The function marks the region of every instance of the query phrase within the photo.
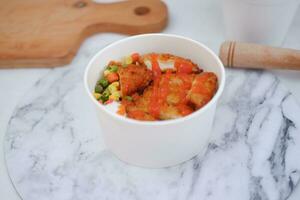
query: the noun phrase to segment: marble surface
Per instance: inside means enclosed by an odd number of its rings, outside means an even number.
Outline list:
[[[217,110],[213,133],[214,137],[204,158],[195,158],[178,166],[162,169],[145,169],[127,165],[115,158],[110,152],[105,149],[98,125],[91,106],[85,97],[80,76],[82,67],[78,66],[73,69],[67,69],[58,74],[54,71],[39,81],[18,106],[10,120],[5,141],[5,148],[8,170],[17,190],[25,200],[44,199],[176,199],[277,199],[286,199],[292,192],[300,177],[300,162],[299,158],[300,150],[300,108],[295,102],[291,94],[281,86],[277,78],[270,74],[257,71],[246,72],[240,71],[228,71],[226,88]]]
[[[286,199],[294,189],[300,178],[300,120],[300,109],[293,97],[282,85],[278,78],[268,72],[256,71],[227,70],[227,81],[226,90],[219,103],[214,126],[214,137],[204,158],[196,158],[181,165],[169,168],[152,170],[129,166],[116,159],[104,146],[93,108],[85,96],[82,83],[83,71],[88,61],[95,53],[106,45],[124,37],[117,34],[100,34],[89,39],[84,43],[74,61],[67,67],[43,71],[30,90],[23,91],[24,95],[20,95],[19,101],[8,123],[5,140],[5,153],[9,174],[16,189],[24,200],[47,199],[234,199]],[[169,1],[172,22],[165,32],[184,35],[205,43],[216,52],[223,38],[218,1],[176,1],[176,6]],[[200,19],[192,29],[186,22],[195,18]],[[187,8],[190,12],[186,13]]]

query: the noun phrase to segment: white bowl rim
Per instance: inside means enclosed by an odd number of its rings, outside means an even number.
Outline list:
[[[151,33],[147,34],[143,34],[132,36],[116,41],[105,47],[95,54],[88,64],[85,70],[84,77],[84,83],[85,89],[89,97],[91,98],[95,105],[112,117],[112,118],[133,124],[138,125],[154,126],[161,125],[168,125],[176,123],[180,123],[190,119],[196,117],[202,113],[214,104],[218,100],[224,89],[225,83],[225,69],[222,63],[216,54],[210,49],[203,44],[199,42],[189,38],[182,36],[173,34],[157,33]],[[221,69],[221,80],[219,80],[219,86],[217,91],[213,98],[204,106],[198,110],[186,116],[175,119],[158,121],[144,121],[132,119],[118,114],[117,113],[113,113],[105,108],[105,105],[100,104],[94,97],[92,93],[89,90],[88,83],[87,79],[89,70],[91,66],[94,61],[100,54],[108,49],[117,45],[121,43],[125,42],[139,38],[149,37],[150,36],[170,37],[174,38],[181,39],[194,43],[200,46],[213,56],[219,65]]]

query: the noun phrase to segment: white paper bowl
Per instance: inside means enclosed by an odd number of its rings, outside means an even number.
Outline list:
[[[166,167],[178,164],[191,158],[198,154],[203,155],[209,142],[215,112],[216,104],[223,90],[225,81],[225,70],[220,60],[212,51],[202,44],[193,40],[180,36],[164,34],[145,34],[131,37],[118,41],[106,47],[96,54],[89,63],[86,69],[84,77],[84,82],[87,93],[94,104],[106,145],[118,158],[128,163],[139,166],[154,168]],[[119,60],[133,52],[137,52],[141,54],[153,52],[162,53],[169,53],[191,59],[206,71],[212,71],[218,76],[219,86],[217,93],[209,103],[199,110],[185,117],[173,120],[150,122],[138,121],[124,117],[110,111],[103,105],[96,101],[92,95],[94,87],[104,69],[105,65],[111,60]]]

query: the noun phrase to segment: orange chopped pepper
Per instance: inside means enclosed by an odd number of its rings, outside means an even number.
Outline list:
[[[131,56],[133,63],[139,60],[140,55],[137,53],[133,53]]]
[[[120,115],[124,115],[123,116],[126,114],[126,110],[124,105],[121,104],[118,109],[117,113]]]
[[[119,80],[119,77],[117,73],[115,72],[107,74],[106,79],[107,77],[108,82],[111,83]]]

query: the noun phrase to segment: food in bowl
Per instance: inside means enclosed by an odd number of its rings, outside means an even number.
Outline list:
[[[188,59],[165,53],[152,53],[141,55],[137,53],[133,53],[122,60],[124,61],[110,61],[100,78],[97,82],[94,91],[94,97],[102,104],[107,105],[113,103],[117,103],[119,107],[117,113],[127,117],[138,120],[147,121],[168,120],[183,117],[192,113],[198,110],[208,103],[212,99],[216,92],[218,87],[218,80],[216,75],[212,72],[204,72],[199,66]]]
[[[218,102],[224,89],[225,83],[225,70],[223,64],[214,52],[201,43],[185,37],[175,35],[163,34],[144,34],[125,38],[107,46],[97,53],[90,61],[85,71],[84,78],[84,82],[86,93],[91,102],[94,106],[95,113],[101,128],[99,132],[103,135],[103,139],[108,149],[120,159],[124,162],[138,166],[154,168],[169,167],[186,161],[197,155],[199,159],[203,158],[212,135],[211,131]],[[122,104],[123,98],[108,104],[99,103],[93,95],[96,83],[100,78],[105,77],[103,73],[107,67],[108,61],[113,60],[121,61],[121,65],[126,61],[122,59],[125,55],[131,55],[133,51],[142,54],[153,52],[167,52],[190,59],[193,63],[197,63],[204,72],[192,72],[196,75],[208,72],[213,72],[217,77],[218,86],[216,92],[206,105],[193,113],[184,117],[180,117],[172,120],[163,120],[147,121],[135,120],[128,117],[125,109],[125,116],[118,115],[117,112],[120,104]],[[174,67],[174,62],[163,62],[158,60],[162,73],[166,73],[164,69]],[[153,76],[152,65],[148,67],[152,60],[144,61]],[[138,94],[140,96],[154,83],[153,78],[149,85]],[[123,89],[120,83],[120,75],[118,92]],[[145,55],[139,55],[140,59]],[[133,98],[134,94],[129,96]]]

